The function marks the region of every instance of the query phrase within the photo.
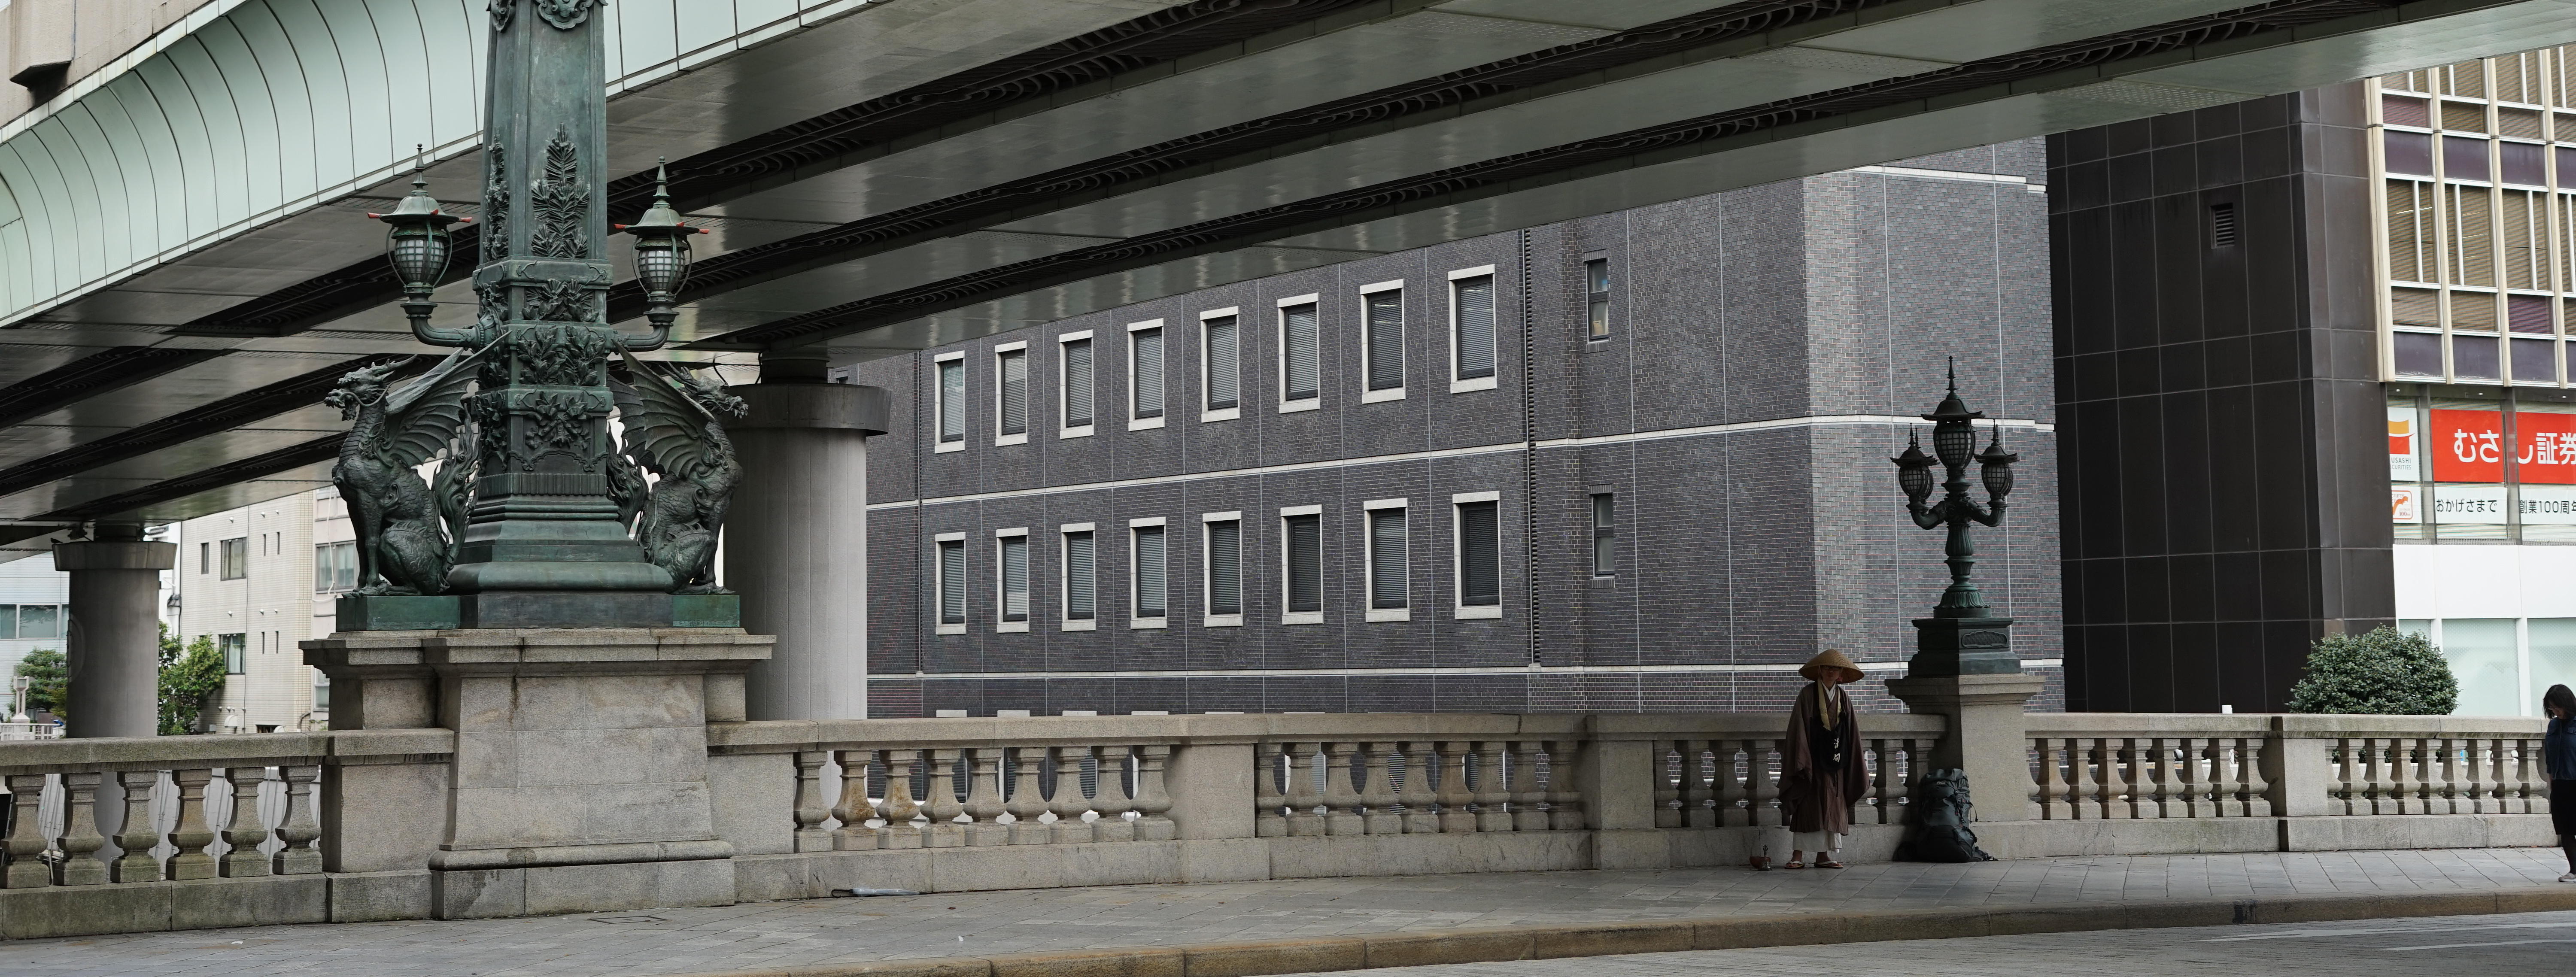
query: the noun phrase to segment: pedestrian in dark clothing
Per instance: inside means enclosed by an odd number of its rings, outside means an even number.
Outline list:
[[[1780,800],[1793,836],[1793,851],[1784,869],[1804,869],[1803,852],[1815,851],[1817,868],[1843,868],[1836,856],[1850,830],[1850,805],[1866,796],[1869,775],[1861,757],[1856,711],[1847,692],[1838,686],[1860,681],[1864,673],[1838,650],[1827,650],[1812,658],[1798,673],[1812,681],[1795,699],[1782,747],[1783,776],[1780,785]]]
[[[2568,859],[2569,871],[2558,879],[2562,882],[2576,882],[2576,693],[2565,684],[2551,686],[2544,695],[2543,705],[2549,719],[2544,741],[2545,766],[2550,782],[2550,804],[2554,830]]]

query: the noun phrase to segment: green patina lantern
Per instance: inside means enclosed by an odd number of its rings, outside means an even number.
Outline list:
[[[676,295],[686,280],[690,259],[689,237],[707,230],[688,226],[670,203],[667,188],[667,167],[657,160],[655,201],[635,223],[613,226],[616,231],[632,236],[637,280],[646,292],[648,304],[647,318],[659,337],[666,335],[676,315]]]
[[[452,251],[450,224],[471,223],[471,219],[443,213],[440,202],[427,192],[425,176],[416,168],[412,192],[401,199],[393,212],[367,215],[389,226],[389,260],[403,288],[403,307],[417,334],[425,331],[427,319],[436,306],[430,297],[448,267]]]

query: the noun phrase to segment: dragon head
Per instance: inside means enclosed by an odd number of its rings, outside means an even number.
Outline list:
[[[681,388],[701,407],[711,415],[721,418],[739,418],[746,412],[747,406],[741,399],[727,392],[719,376],[703,378],[693,372],[682,371]]]
[[[389,384],[399,367],[398,363],[387,363],[350,371],[342,376],[334,390],[323,398],[323,403],[340,409],[344,420],[354,419],[364,407],[381,402],[387,394]]]

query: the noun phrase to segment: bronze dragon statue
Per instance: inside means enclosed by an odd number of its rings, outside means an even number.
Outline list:
[[[455,482],[459,460],[452,445],[465,422],[464,397],[476,374],[469,367],[480,354],[458,350],[421,377],[397,388],[391,385],[399,363],[363,368],[345,374],[324,401],[354,422],[330,475],[348,508],[355,533],[360,595],[444,593],[452,554],[449,532],[442,531],[454,504],[432,489],[415,470],[423,463],[440,459],[442,491]]]
[[[622,353],[626,367],[624,380],[611,380],[627,456],[656,479],[648,491],[638,479],[612,479],[632,485],[630,496],[620,499],[621,510],[638,512],[636,538],[651,562],[669,571],[676,585],[674,594],[731,593],[716,585],[714,558],[731,492],[744,473],[721,421],[743,415],[745,405],[715,382],[700,380],[677,368],[659,368]]]

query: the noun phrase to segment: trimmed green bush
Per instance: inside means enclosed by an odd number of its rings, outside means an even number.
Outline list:
[[[2458,702],[2458,684],[2441,652],[2424,636],[2383,626],[2365,634],[2332,636],[2316,641],[2308,660],[2306,676],[2292,689],[2288,709],[2302,713],[2424,715],[2450,714]]]

